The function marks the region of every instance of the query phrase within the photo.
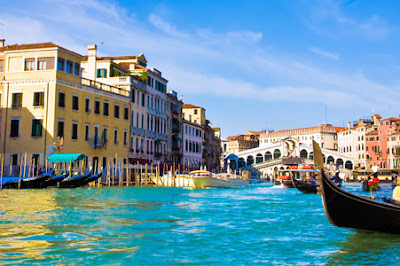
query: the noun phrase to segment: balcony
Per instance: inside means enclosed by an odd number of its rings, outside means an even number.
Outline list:
[[[109,85],[104,83],[99,82],[83,78],[81,78],[81,84],[83,85],[91,88],[109,92],[120,95],[124,96],[129,97],[130,94],[128,90],[114,86]]]
[[[106,148],[107,142],[108,142],[106,138],[105,140],[100,138],[101,137],[93,137],[89,139],[90,146],[95,149],[102,148]]]
[[[131,134],[145,135],[145,130],[133,127],[131,127]]]

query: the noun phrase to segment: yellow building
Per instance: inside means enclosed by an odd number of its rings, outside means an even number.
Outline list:
[[[205,109],[199,106],[198,106],[191,104],[183,104],[182,108],[183,118],[184,119],[190,122],[192,122],[196,123],[200,125],[205,125],[206,123],[205,113]]]
[[[1,83],[4,87],[1,106],[3,114],[1,134],[2,138],[0,143],[1,153],[5,154],[5,165],[19,165],[22,156],[25,152],[39,164],[44,165],[46,157],[52,153],[82,153],[88,156],[88,162],[92,165],[100,161],[99,168],[117,156],[120,160],[128,158],[129,123],[130,105],[129,91],[81,77],[81,55],[50,42],[44,43],[3,46],[4,60],[4,78]]]

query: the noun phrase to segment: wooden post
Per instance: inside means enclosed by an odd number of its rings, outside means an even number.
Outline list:
[[[73,176],[72,170],[73,171],[72,163],[72,159],[71,158],[69,168],[70,176]]]
[[[158,187],[160,185],[161,187],[161,184],[159,180],[160,180],[159,176],[160,177],[159,169],[160,171],[160,164],[158,161],[158,164],[156,168],[156,182]]]
[[[119,173],[118,177],[119,181],[119,186],[122,186],[122,172],[121,174],[122,167],[122,163],[119,163],[118,166]]]
[[[47,174],[48,172],[48,158],[45,157],[45,170]]]
[[[111,179],[110,181],[111,177],[111,171],[110,162],[108,162],[107,171],[107,183],[110,188],[111,184]]]
[[[18,189],[22,188],[21,187],[22,172],[23,162],[23,158],[21,154],[21,160],[20,169],[19,178]]]
[[[148,184],[148,180],[147,176],[148,170],[148,166],[146,162],[145,167],[144,173],[145,177],[145,183],[146,187]]]
[[[130,159],[127,159],[126,162],[126,186],[128,187],[130,182],[131,176],[130,177],[129,173],[128,160]],[[129,180],[128,178],[129,176]]]
[[[0,187],[1,185],[0,189],[3,189],[3,178],[4,162],[4,155],[2,154],[0,155],[1,157],[1,183]]]

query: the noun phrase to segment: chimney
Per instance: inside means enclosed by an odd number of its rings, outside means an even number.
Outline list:
[[[90,45],[88,45],[88,58],[86,70],[88,76],[86,78],[93,80],[96,80],[96,62],[97,50],[97,46],[94,44]]]
[[[88,45],[88,56],[91,57],[96,57],[97,55],[97,46],[94,44],[90,45]]]
[[[3,48],[5,45],[5,39],[0,39],[0,48]]]
[[[351,129],[351,122],[348,122],[348,129]]]

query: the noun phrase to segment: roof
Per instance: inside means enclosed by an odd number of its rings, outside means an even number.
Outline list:
[[[139,56],[129,55],[127,56],[114,56],[100,57],[96,57],[96,60],[120,60],[137,59],[138,57]],[[88,60],[88,55],[84,55],[86,56],[83,56],[83,61]]]
[[[248,132],[244,133],[244,135],[259,135],[264,132],[252,131],[246,131]]]
[[[202,107],[191,104],[184,104],[183,103],[182,108],[202,108]]]
[[[82,57],[82,55],[58,45],[51,42],[43,42],[45,43],[40,43],[22,44],[18,44],[8,45],[4,47],[0,48],[0,51],[5,51],[24,50],[38,49],[51,48],[59,48]]]
[[[377,135],[378,133],[378,131],[376,130],[374,131],[372,131],[366,134],[367,135]]]

